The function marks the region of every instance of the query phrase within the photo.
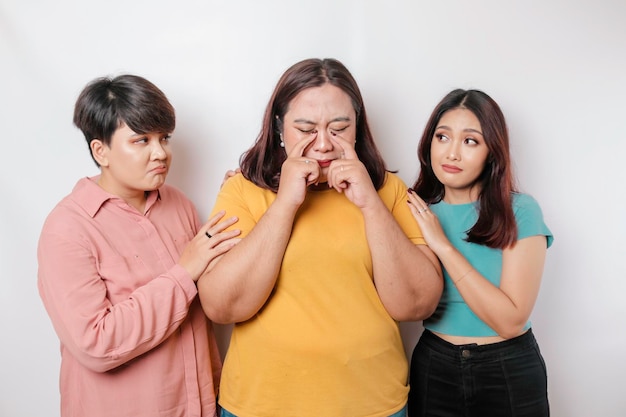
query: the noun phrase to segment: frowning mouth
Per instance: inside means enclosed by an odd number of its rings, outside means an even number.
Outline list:
[[[153,169],[149,171],[154,174],[162,174],[167,172],[167,167],[166,165],[162,165],[154,168]]]

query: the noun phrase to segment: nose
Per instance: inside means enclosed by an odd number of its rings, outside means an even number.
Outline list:
[[[448,158],[452,160],[460,160],[461,144],[457,142],[452,142],[450,145],[448,154]]]
[[[320,130],[317,135],[316,139],[314,143],[314,150],[322,152],[327,152],[333,149],[332,141],[330,138],[330,131],[326,130]]]
[[[152,153],[152,158],[155,160],[161,160],[166,159],[168,154],[164,146],[164,143],[161,142],[161,140],[155,140],[154,142],[153,140]]]

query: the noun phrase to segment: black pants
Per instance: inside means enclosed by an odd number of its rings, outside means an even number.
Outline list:
[[[409,417],[504,417],[509,416],[522,417],[549,417],[546,368],[537,343],[530,328],[525,334],[512,339],[497,343],[484,345],[454,345],[425,330],[413,352],[410,373],[410,383],[411,387],[408,405]]]

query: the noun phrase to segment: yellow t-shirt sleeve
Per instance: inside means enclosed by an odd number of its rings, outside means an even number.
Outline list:
[[[239,219],[235,224],[229,227],[228,230],[235,229],[241,230],[241,238],[245,237],[254,227],[267,208],[275,198],[275,194],[269,190],[259,193],[257,187],[246,179],[239,173],[227,180],[223,185],[219,192],[210,216],[212,216],[221,210],[226,212],[224,218],[235,216]],[[249,201],[252,196],[255,199],[259,199],[258,204],[253,204]],[[259,209],[251,212],[255,207]]]
[[[417,222],[410,211],[407,201],[408,200],[407,193],[408,188],[405,184],[399,177],[392,173],[387,173],[384,186],[379,190],[379,194],[406,235],[415,245],[426,245],[422,232]]]

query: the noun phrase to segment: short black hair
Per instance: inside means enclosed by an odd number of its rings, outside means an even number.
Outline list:
[[[110,146],[112,136],[119,127],[125,124],[134,132],[140,134],[157,132],[162,133],[171,133],[175,127],[175,110],[163,92],[151,82],[142,77],[136,75],[124,74],[114,78],[102,77],[93,80],[82,90],[75,104],[73,122],[83,133],[91,152],[90,144],[95,139],[101,140],[105,145]],[[99,166],[92,153],[92,159]]]

